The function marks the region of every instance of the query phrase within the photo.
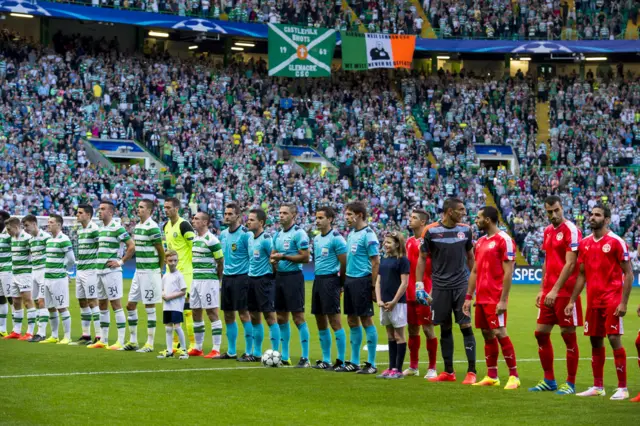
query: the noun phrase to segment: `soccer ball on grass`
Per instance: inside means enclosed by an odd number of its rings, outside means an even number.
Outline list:
[[[267,349],[262,356],[262,364],[266,367],[279,367],[282,357],[280,353],[271,349]]]

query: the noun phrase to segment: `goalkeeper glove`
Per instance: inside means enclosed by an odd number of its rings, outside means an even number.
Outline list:
[[[416,298],[418,303],[422,305],[428,306],[430,303],[431,296],[424,290],[418,290],[416,293]]]
[[[416,282],[416,298],[418,303],[424,305],[429,305],[429,301],[430,297],[428,293],[424,290],[424,283],[422,282]]]

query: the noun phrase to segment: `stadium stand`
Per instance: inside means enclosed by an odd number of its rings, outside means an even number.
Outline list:
[[[433,26],[438,30],[440,37],[471,38],[492,38],[521,40],[532,39],[554,40],[565,39],[600,39],[605,40],[624,37],[627,19],[637,15],[637,2],[610,1],[563,1],[525,0],[517,1],[503,0],[487,2],[468,2],[457,0],[427,0],[423,5]],[[570,7],[570,3],[574,3],[574,7]]]
[[[529,263],[538,264],[542,259],[536,248],[546,222],[540,201],[550,192],[562,192],[574,219],[584,229],[586,209],[612,187],[623,189],[612,200],[616,206],[614,228],[635,246],[639,241],[637,167],[640,163],[640,114],[637,110],[639,80],[628,74],[604,74],[555,78],[541,84],[521,72],[510,78],[481,77],[465,73],[396,72],[393,78],[382,72],[352,73],[336,71],[331,78],[310,83],[269,78],[264,61],[231,62],[222,68],[204,59],[180,59],[167,56],[120,53],[117,39],[110,40],[55,34],[51,51],[4,30],[1,40],[3,134],[0,182],[5,189],[0,206],[14,214],[71,214],[81,201],[96,204],[105,196],[116,203],[120,215],[133,217],[134,202],[144,190],[161,197],[177,194],[192,211],[207,210],[220,226],[224,204],[235,198],[247,206],[263,206],[269,213],[270,224],[275,222],[277,204],[299,196],[302,201],[299,213],[304,229],[313,229],[313,213],[319,204],[330,202],[339,208],[354,198],[371,200],[373,225],[378,229],[404,229],[407,221],[402,212],[419,203],[435,215],[446,196],[459,195],[465,200],[470,214],[493,199]],[[84,146],[86,138],[134,139],[143,143],[170,168],[171,185],[158,169],[117,168],[115,175],[88,162]],[[476,166],[475,143],[512,146],[520,167],[520,173]],[[340,173],[303,170],[276,146],[310,145],[335,164]],[[549,140],[539,144],[536,105],[549,100]],[[349,5],[365,14],[382,4]]]

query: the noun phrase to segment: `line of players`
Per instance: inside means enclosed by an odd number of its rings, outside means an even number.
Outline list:
[[[224,220],[228,228],[217,238],[208,231],[209,216],[198,212],[192,226],[178,217],[179,201],[171,198],[164,204],[169,220],[165,226],[168,243],[180,234],[186,244],[176,248],[189,253],[180,256],[189,284],[195,342],[188,355],[201,357],[204,334],[203,310],[211,320],[214,348],[206,357],[252,362],[260,359],[264,334],[262,316],[268,325],[272,349],[282,349],[283,363],[289,366],[290,314],[299,331],[302,356],[296,367],[309,367],[309,331],[304,318],[304,280],[301,269],[310,257],[307,233],[295,225],[296,205],[283,205],[279,211],[281,229],[273,237],[264,233],[266,215],[259,209],[249,211],[246,227],[241,225],[241,209],[233,203],[226,206]],[[470,228],[460,223],[467,213],[461,200],[448,199],[440,221],[428,225],[428,213],[414,209],[409,223],[414,235],[405,243],[410,264],[407,292],[392,315],[381,315],[396,326],[409,325],[410,365],[403,376],[418,375],[419,331],[422,326],[427,339],[429,381],[455,381],[451,315],[460,326],[469,365],[463,384],[498,386],[497,361],[500,345],[511,374],[506,389],[519,388],[513,346],[506,332],[506,310],[516,249],[508,235],[497,228],[498,214],[493,207],[483,207],[475,223],[485,234],[473,247]],[[586,334],[592,338],[594,386],[579,396],[603,395],[604,336],[611,341],[619,382],[612,399],[626,399],[626,355],[620,341],[632,279],[625,242],[608,229],[610,210],[605,206],[595,206],[589,221],[594,234],[582,240],[578,228],[564,218],[559,198],[551,196],[544,202],[551,224],[545,231],[543,249],[547,253],[541,289],[536,301],[539,311],[536,337],[545,377],[530,391],[555,391],[560,394],[573,394],[579,354],[574,327],[583,325],[579,294],[589,280]],[[83,336],[75,344],[121,350],[153,351],[155,324],[155,304],[160,302],[164,253],[158,225],[150,219],[154,204],[142,199],[138,208],[139,221],[133,239],[113,221],[113,204],[101,203],[99,213],[103,226],[93,224],[91,206],[78,207],[79,238],[77,293],[81,308]],[[327,206],[319,209],[316,216],[319,234],[314,239],[316,277],[313,288],[312,308],[319,330],[322,357],[313,368],[375,375],[377,334],[373,321],[373,291],[379,275],[380,259],[378,238],[366,222],[366,205],[357,202],[347,205],[344,218],[351,229],[347,241],[331,227],[337,212]],[[62,260],[74,261],[70,243],[61,233],[62,219],[53,215],[48,222],[52,237],[38,229],[34,216],[23,218],[24,232],[15,219],[4,216],[7,231],[0,235],[0,278],[4,295],[13,297],[14,331],[6,338],[70,344],[69,296],[63,289]],[[557,386],[553,371],[553,349],[548,335],[557,323],[567,346],[567,383]],[[476,383],[474,336],[471,327],[471,302],[476,293],[476,326],[484,334],[488,376]],[[122,264],[136,253],[136,269],[127,307],[130,341],[124,344],[126,322],[120,300],[122,296]],[[148,333],[147,343],[138,350],[136,303],[145,302]],[[110,300],[116,319],[119,340],[112,347],[107,345]],[[439,376],[434,369],[438,342],[433,326],[441,325],[441,343],[445,369]],[[340,293],[350,330],[351,358],[346,361],[346,334],[341,324]],[[236,352],[237,333],[236,310],[242,322],[246,350],[240,357]],[[220,354],[222,327],[218,314],[219,304],[223,310],[229,351]],[[4,330],[8,310],[5,298],[0,298],[0,333]],[[338,349],[338,360],[331,366],[331,326]],[[360,357],[363,335],[367,338],[368,359],[361,368]],[[57,313],[63,320],[65,338],[57,339]],[[27,310],[28,330],[22,336],[22,303]],[[6,249],[12,247],[12,278],[7,269]],[[116,254],[121,243],[126,245],[125,255],[119,260]],[[47,321],[52,325],[52,337],[44,338]],[[90,328],[93,320],[97,338],[91,341]],[[31,297],[31,284],[38,304],[37,311]],[[218,291],[222,274],[222,301]],[[38,332],[33,335],[34,323],[39,322]],[[377,301],[383,314],[385,301]],[[636,343],[640,353],[640,333]]]

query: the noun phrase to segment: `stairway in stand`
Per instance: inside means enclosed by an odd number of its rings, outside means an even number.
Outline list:
[[[547,166],[550,162],[550,157],[551,147],[549,141],[549,130],[550,126],[549,119],[549,112],[550,110],[549,103],[545,103],[537,100],[536,105],[536,119],[538,126],[538,130],[536,143],[536,147],[540,147],[540,144],[545,144],[547,147]]]
[[[422,4],[417,0],[410,0],[412,5],[414,5],[416,9],[419,16],[423,19],[423,23],[421,33],[421,38],[437,39],[437,36],[429,20],[427,15],[428,11],[423,10]]]
[[[351,18],[351,22],[356,22],[359,18],[356,14],[355,12],[350,6],[347,0],[342,0],[342,10],[345,11],[349,11]],[[366,27],[363,22],[358,27],[358,32],[362,33],[366,33],[367,32]]]

